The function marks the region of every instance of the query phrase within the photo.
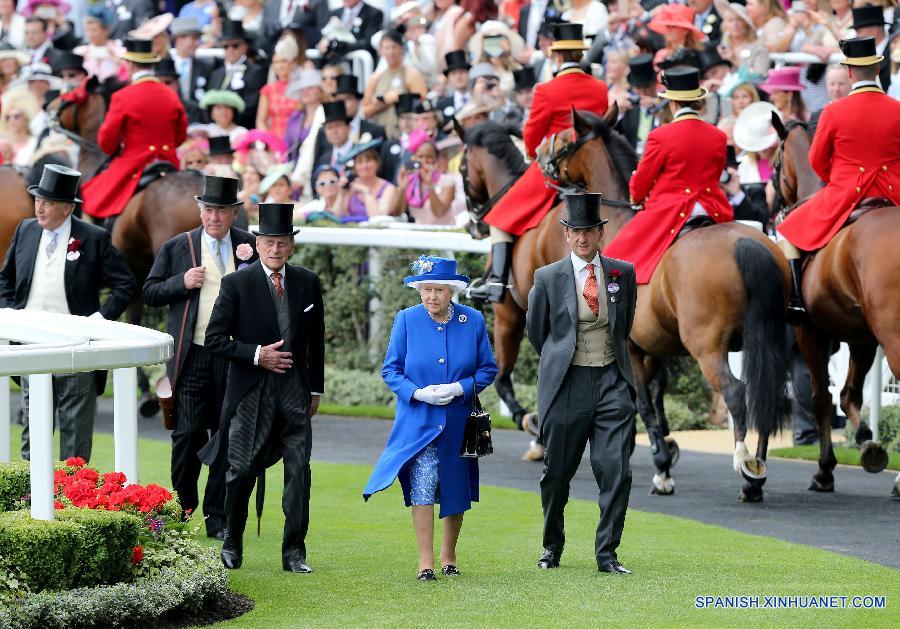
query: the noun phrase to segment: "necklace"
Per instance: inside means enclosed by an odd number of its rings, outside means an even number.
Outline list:
[[[436,323],[443,324],[447,324],[452,319],[454,310],[451,302],[448,312],[447,316],[443,321],[439,320],[433,316],[429,310],[428,314]]]

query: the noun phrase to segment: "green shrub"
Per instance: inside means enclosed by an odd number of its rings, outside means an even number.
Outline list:
[[[9,605],[28,594],[30,590],[24,578],[20,569],[14,564],[0,555],[0,609],[5,605]]]
[[[72,587],[81,557],[81,525],[73,521],[53,521],[33,520],[27,511],[0,513],[0,554],[20,569],[24,579],[32,591],[66,589]]]
[[[0,463],[0,511],[13,511],[23,496],[30,494],[30,470],[28,461],[17,460],[9,462]]]
[[[74,522],[80,525],[81,555],[73,582],[75,586],[86,586],[115,583],[132,579],[133,571],[131,562],[132,550],[138,543],[141,521],[138,517],[130,514],[112,511],[73,508],[60,509],[56,513],[57,520],[68,522]]]
[[[883,406],[879,417],[878,430],[878,435],[880,443],[890,452],[900,453],[900,404]],[[855,446],[855,430],[849,420],[845,427],[845,434],[849,445]],[[863,413],[863,418],[868,424],[870,421],[870,410],[866,409]]]

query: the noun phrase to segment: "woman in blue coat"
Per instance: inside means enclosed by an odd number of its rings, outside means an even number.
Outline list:
[[[438,257],[421,256],[412,265],[414,275],[404,278],[405,284],[418,290],[423,304],[400,311],[396,316],[382,371],[383,380],[397,396],[395,422],[385,448],[363,493],[365,499],[389,486],[399,477],[407,507],[412,506],[413,521],[420,553],[418,580],[434,581],[434,504],[440,504],[439,516],[444,522],[441,562],[443,575],[458,575],[456,545],[465,512],[478,497],[478,460],[459,457],[465,424],[472,409],[473,396],[491,384],[497,372],[483,317],[477,310],[452,302],[452,297],[468,285],[469,278],[457,273],[457,261]]]

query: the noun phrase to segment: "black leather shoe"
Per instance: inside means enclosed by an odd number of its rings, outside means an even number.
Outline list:
[[[457,566],[450,564],[443,566],[441,571],[443,575],[448,576],[456,576],[461,574]]]
[[[205,520],[206,533],[208,538],[215,538],[224,541],[225,529],[225,522],[217,518],[211,518],[207,517]]]
[[[226,533],[223,533],[224,538],[223,545],[220,555],[223,564],[226,568],[231,570],[240,568],[242,563],[242,545]]]
[[[312,573],[313,569],[306,563],[304,558],[296,557],[287,561],[283,561],[283,569],[292,573],[305,574]]]
[[[553,551],[547,550],[545,548],[536,566],[541,569],[551,569],[558,568],[560,564],[560,555]]]
[[[425,582],[432,581],[437,581],[436,576],[433,570],[429,569],[425,569],[418,572],[417,580]]]
[[[631,574],[631,571],[627,569],[623,566],[616,560],[613,560],[602,563],[598,566],[598,570],[602,572],[620,574]]]

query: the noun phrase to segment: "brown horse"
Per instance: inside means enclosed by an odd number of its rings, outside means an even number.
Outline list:
[[[900,207],[881,207],[864,212],[856,221],[840,230],[827,245],[808,259],[803,276],[802,291],[809,319],[797,328],[797,343],[810,369],[814,413],[818,421],[820,441],[819,469],[813,478],[810,490],[825,492],[834,491],[833,470],[836,464],[831,437],[831,395],[828,389],[828,359],[834,342],[848,342],[850,355],[848,376],[840,395],[841,407],[856,430],[855,440],[860,445],[863,467],[870,472],[880,471],[887,464],[887,454],[881,445],[872,441],[872,431],[861,418],[864,380],[873,363],[877,347],[881,345],[892,373],[900,378],[900,291],[896,283],[900,266],[895,250],[900,239]],[[789,209],[813,195],[823,184],[809,164],[810,141],[805,125],[796,122],[785,126],[776,117],[773,123],[781,138],[780,154],[775,161],[777,191]]]
[[[162,244],[179,233],[191,230],[200,225],[199,211],[194,196],[201,193],[203,178],[199,172],[193,170],[172,172],[155,180],[132,197],[121,214],[113,221],[104,221],[105,226],[111,229],[112,242],[122,253],[141,287]],[[98,173],[109,159],[97,143],[97,135],[107,110],[111,95],[120,85],[100,84],[93,77],[85,84],[86,96],[83,102],[62,101],[58,98],[48,106],[52,126],[79,145],[78,169],[83,175],[85,181]],[[128,323],[140,324],[143,308],[143,301],[139,287],[127,312]],[[153,399],[148,396],[149,385],[143,372],[139,369],[139,383],[149,407],[143,407],[142,412],[154,411]]]
[[[4,260],[18,224],[23,220],[34,216],[34,206],[32,197],[27,191],[27,182],[24,174],[14,166],[0,166],[0,190],[4,190],[0,202],[0,261]]]
[[[674,482],[670,475],[671,455],[664,438],[668,431],[660,395],[654,396],[652,386],[660,375],[664,357],[689,354],[695,358],[712,389],[723,394],[735,421],[735,467],[747,480],[739,497],[745,501],[762,500],[768,434],[786,425],[790,407],[786,389],[789,363],[785,333],[786,300],[790,289],[789,267],[780,252],[761,232],[733,222],[692,231],[678,240],[664,256],[649,285],[638,288],[637,309],[630,345],[637,383],[637,407],[648,428],[657,469],[653,489],[655,493],[673,493]],[[638,161],[632,149],[610,126],[617,114],[613,107],[604,119],[585,111],[573,113],[574,130],[558,134],[551,149],[561,182],[604,193],[603,217],[609,219],[604,240],[608,243],[633,215],[628,199],[628,180]],[[559,220],[562,209],[558,207],[539,225],[540,234],[526,234],[516,243],[513,256],[515,290],[519,295],[494,308],[502,313],[526,295],[535,269],[568,254]],[[497,156],[498,148],[467,146],[468,189],[482,200],[503,187],[511,171]],[[517,317],[495,318],[495,351],[501,364],[512,340],[521,339],[521,329],[504,327],[511,320],[520,326],[525,314],[521,311]],[[734,378],[727,361],[728,352],[744,347],[743,379]],[[760,435],[756,458],[749,454],[744,443],[749,426],[755,426]]]

